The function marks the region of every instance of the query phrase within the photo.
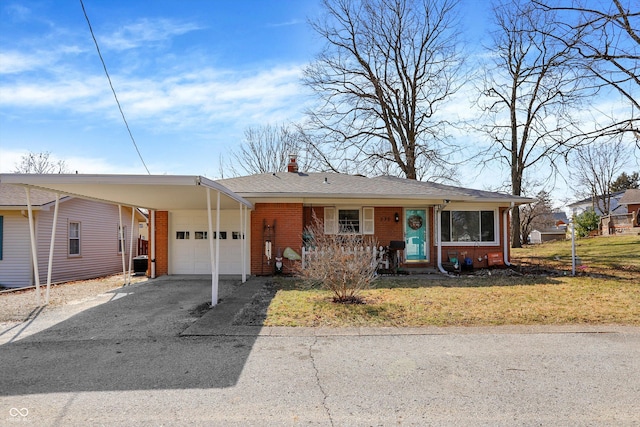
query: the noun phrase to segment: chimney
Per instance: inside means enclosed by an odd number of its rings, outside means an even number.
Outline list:
[[[291,155],[290,156],[290,160],[288,164],[287,169],[289,173],[297,173],[298,171],[298,166],[296,162],[297,156],[293,154]]]

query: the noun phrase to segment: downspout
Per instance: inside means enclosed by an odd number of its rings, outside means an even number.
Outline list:
[[[151,277],[153,280],[156,276],[156,247],[155,243],[156,236],[155,229],[156,225],[156,221],[155,217],[156,211],[152,209],[151,214],[151,231],[150,229],[151,237],[151,246],[150,250],[151,252],[150,256],[151,266]]]
[[[503,260],[506,266],[511,266],[508,256],[509,252],[509,246],[508,231],[508,217],[510,210],[514,208],[514,202],[511,202],[510,209],[505,209],[503,213]]]
[[[442,265],[442,256],[441,233],[441,217],[442,205],[435,205],[436,213],[436,232],[437,254],[437,266],[439,271],[444,274],[449,274]]]

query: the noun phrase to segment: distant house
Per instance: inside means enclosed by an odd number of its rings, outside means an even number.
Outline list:
[[[538,244],[549,241],[566,239],[567,225],[569,221],[565,213],[560,211],[554,211],[551,215],[554,225],[550,227],[546,227],[542,229],[533,229],[529,236],[529,243]]]
[[[125,237],[124,245],[119,236],[119,213],[118,206],[86,199],[64,196],[59,198],[59,207],[55,237],[52,274],[52,283],[93,278],[122,272],[122,250],[128,258],[130,250],[130,239],[133,238],[133,256],[137,255],[138,222],[147,222],[145,217],[139,210],[135,209],[134,230],[131,230],[131,208],[122,208],[122,220]],[[0,287],[23,287],[35,284],[26,194],[25,189],[21,187],[0,183]],[[30,189],[30,196],[34,219],[35,237],[40,283],[46,283],[56,194],[38,189]]]
[[[604,196],[594,197],[589,197],[570,204],[568,206],[577,216],[588,210],[594,211],[598,216],[602,216],[604,213],[602,210]],[[617,192],[611,193],[610,206],[610,212],[607,214],[613,215],[622,213],[626,213],[625,208],[620,203],[620,201],[625,191],[619,191]]]
[[[632,214],[633,216],[633,222],[634,226],[640,226],[640,189],[629,189],[624,192],[624,194],[620,200],[620,204],[626,207],[627,213]]]

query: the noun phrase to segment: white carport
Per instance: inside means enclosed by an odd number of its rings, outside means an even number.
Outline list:
[[[119,175],[65,174],[0,174],[0,182],[4,183],[24,186],[29,200],[30,188],[37,188],[55,193],[58,199],[61,194],[119,205],[120,210],[123,206],[148,209],[151,215],[151,276],[155,277],[155,215],[155,211],[198,210],[206,210],[208,219],[208,236],[214,236],[211,191],[215,192],[215,210],[216,214],[215,231],[220,230],[220,210],[231,210],[236,211],[240,219],[241,235],[245,236],[247,229],[248,210],[254,209],[252,203],[223,186],[202,176],[166,175]],[[218,300],[219,262],[220,258],[219,239],[214,243],[209,237],[209,253],[211,262],[212,284],[212,305],[216,305]],[[39,280],[32,221],[30,221],[31,243],[34,259],[34,264],[38,302],[40,297]],[[242,282],[246,281],[246,238],[241,238],[237,243],[243,247],[240,252],[242,257]],[[124,257],[123,250],[123,272],[125,278],[130,277],[132,262],[130,253],[128,277]],[[51,275],[51,261],[50,259],[47,286],[47,304]],[[50,253],[52,254],[56,228],[54,223]],[[29,217],[32,218],[32,208],[28,202]],[[57,216],[57,202],[53,218]],[[120,219],[120,230],[123,225]]]

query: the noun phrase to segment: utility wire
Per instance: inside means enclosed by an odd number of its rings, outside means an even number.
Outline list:
[[[101,61],[107,78],[116,102],[132,142],[139,157],[148,174],[151,175],[149,169],[144,161],[124,114],[123,110],[117,96],[105,63],[95,36],[88,16],[83,3],[83,0],[79,0],[85,17],[98,54]]]

